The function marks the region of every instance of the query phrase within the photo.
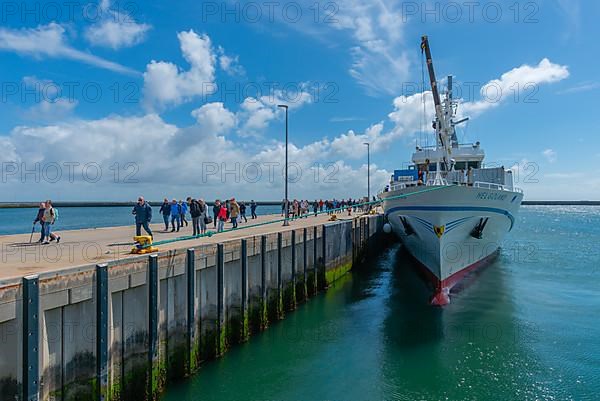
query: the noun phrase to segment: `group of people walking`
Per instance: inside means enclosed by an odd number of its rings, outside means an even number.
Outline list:
[[[213,228],[220,232],[224,231],[225,222],[230,221],[233,229],[238,228],[239,223],[248,221],[246,214],[248,208],[244,202],[238,202],[233,198],[223,201],[217,199],[212,205],[212,214],[208,204],[202,198],[196,199],[188,196],[186,201],[171,199],[165,198],[159,211],[163,218],[165,232],[179,232],[182,227],[190,225],[186,217],[189,211],[194,236],[206,233],[208,226],[212,224]],[[149,226],[152,218],[152,207],[145,201],[143,197],[139,197],[137,202],[132,211],[136,220],[136,235],[140,236],[142,227],[150,236],[154,236]],[[249,205],[251,219],[256,219],[257,204],[253,199]]]
[[[169,223],[171,226],[171,232],[179,231],[183,225],[188,226],[188,222],[186,218],[187,212],[193,207],[195,213],[192,214],[192,219],[194,218],[194,214],[198,214],[198,208],[200,204],[205,202],[202,199],[198,200],[193,199],[193,203],[191,197],[187,197],[186,203],[181,200],[172,199],[170,202],[168,198],[164,198],[163,204],[161,206],[159,211],[162,215],[165,226],[165,231],[169,231]]]
[[[247,212],[250,211],[250,219],[257,219],[257,203],[252,199],[248,205],[244,202],[239,202],[234,198],[223,201],[219,199],[215,200],[211,208],[202,198],[196,199],[188,196],[186,201],[165,198],[158,212],[163,216],[164,232],[179,232],[182,227],[189,225],[186,214],[190,213],[193,236],[205,234],[210,225],[219,232],[224,231],[226,222],[230,222],[233,229],[237,229],[239,224],[248,222]],[[316,200],[312,201],[295,199],[288,204],[290,218],[307,217],[311,212],[316,216],[320,213],[332,214],[347,210],[349,214],[353,211],[366,210],[359,200],[348,199]],[[51,230],[58,217],[58,210],[53,207],[51,199],[40,203],[37,215],[33,223],[32,236],[36,225],[39,221],[41,227],[39,243],[47,244],[53,241],[60,243],[61,236]],[[136,230],[136,235],[140,237],[142,227],[150,236],[154,236],[150,226],[152,219],[152,206],[140,195],[132,211],[135,216]],[[287,202],[283,200],[280,215],[284,216]]]
[[[292,218],[297,218],[306,217],[312,212],[316,216],[320,213],[325,212],[330,215],[336,213],[340,213],[344,210],[348,210],[348,213],[368,210],[367,206],[363,205],[364,201],[360,201],[356,199],[339,200],[335,199],[329,200],[314,200],[312,203],[307,200],[299,200],[295,199],[288,204],[289,211],[289,216]],[[285,216],[286,204],[286,200],[284,199],[281,206],[281,216]]]
[[[248,221],[247,214],[247,208],[245,202],[237,202],[235,198],[231,198],[230,200],[220,201],[222,200],[216,200],[213,205],[212,209],[213,215],[213,227],[217,229],[217,232],[223,232],[225,222],[230,221],[233,229],[238,228],[239,223]],[[257,218],[256,210],[257,208],[257,203],[252,199],[249,205],[252,220]]]

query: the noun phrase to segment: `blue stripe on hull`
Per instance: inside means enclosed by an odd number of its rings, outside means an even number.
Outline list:
[[[486,212],[500,214],[506,216],[511,221],[509,232],[511,231],[514,225],[515,220],[513,215],[509,212],[503,209],[487,207],[467,206],[400,206],[389,209],[386,213],[387,214],[398,211],[459,211],[457,212],[467,211]]]

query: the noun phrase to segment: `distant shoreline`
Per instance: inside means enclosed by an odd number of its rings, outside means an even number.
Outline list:
[[[136,202],[106,202],[73,201],[69,202],[53,202],[54,206],[59,207],[118,207],[133,206]],[[521,205],[528,206],[600,206],[600,200],[596,201],[561,201],[534,200],[530,201],[523,201]],[[0,202],[0,209],[36,208],[38,207],[38,202]],[[260,206],[272,206],[281,205],[281,201],[255,201]],[[150,201],[151,206],[160,206],[163,202],[154,201]],[[207,204],[212,205],[212,202],[207,202]],[[251,201],[244,201],[245,203],[249,203]]]

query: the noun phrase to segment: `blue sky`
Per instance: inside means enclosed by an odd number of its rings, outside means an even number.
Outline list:
[[[2,5],[0,36],[2,91],[0,135],[2,174],[0,201],[34,200],[40,197],[67,200],[131,199],[141,193],[152,199],[176,196],[281,198],[284,120],[277,103],[289,103],[291,158],[295,165],[292,197],[355,197],[366,193],[366,141],[372,142],[372,193],[384,185],[392,170],[409,161],[415,144],[431,134],[422,132],[420,35],[429,34],[438,78],[454,74],[464,101],[460,112],[472,118],[459,136],[465,141],[481,141],[489,162],[515,167],[528,199],[599,199],[599,115],[594,109],[600,86],[597,64],[600,6],[594,2],[550,0],[531,2],[387,2],[350,0],[337,2],[109,2],[7,2]]]

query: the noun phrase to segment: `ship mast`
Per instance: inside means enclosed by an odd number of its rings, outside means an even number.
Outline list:
[[[450,149],[453,132],[452,121],[451,123],[452,113],[452,106],[447,104],[444,111],[439,93],[429,44],[427,36],[422,36],[421,48],[425,53],[432,92],[435,108],[436,120],[434,126],[436,133],[436,140],[438,147],[444,150],[445,155],[443,160],[447,172],[449,169]],[[436,185],[442,182],[440,170],[440,162],[438,159],[435,178]],[[446,100],[451,103],[451,88],[449,88],[449,96]],[[451,82],[451,78],[449,78],[449,85]]]

